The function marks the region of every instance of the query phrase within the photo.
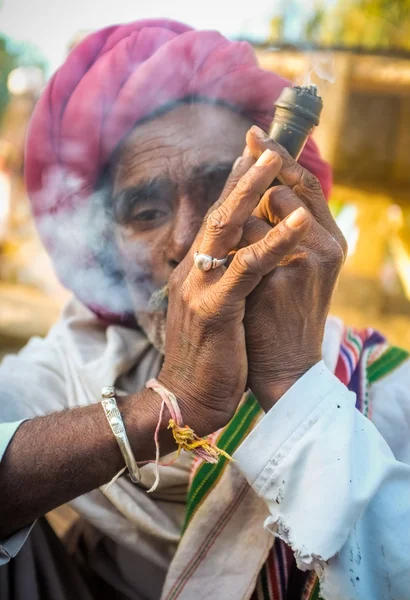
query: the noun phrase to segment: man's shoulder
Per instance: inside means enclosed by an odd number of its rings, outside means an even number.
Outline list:
[[[360,367],[365,376],[368,385],[372,385],[387,378],[396,377],[410,376],[410,352],[406,349],[393,344],[389,340],[383,333],[372,327],[357,327],[346,324],[338,317],[331,316],[327,319],[324,346],[324,350],[333,349],[333,354],[338,356],[334,358],[335,366],[334,370],[345,383],[349,382],[354,372]]]
[[[410,433],[409,429],[410,417],[410,356],[408,350],[386,343],[377,347],[369,355],[369,363],[366,370],[367,377],[369,417],[387,442],[397,460],[410,464]]]
[[[403,377],[410,378],[410,352],[407,350],[398,346],[392,345],[386,340],[384,343],[378,344],[375,347],[369,354],[367,365],[367,375],[370,386],[386,378],[397,377]]]
[[[344,325],[344,329],[341,347],[341,352],[351,351],[354,350],[357,357],[357,362],[361,362],[366,373],[366,377],[368,385],[372,385],[388,376],[393,376],[400,367],[404,367],[400,372],[409,370],[410,366],[409,358],[410,354],[408,350],[391,343],[388,337],[378,330],[372,327],[361,328]]]
[[[384,334],[370,327],[360,328],[348,326],[340,319],[329,316],[326,325],[323,349],[323,357],[327,365],[343,383],[356,393],[356,408],[371,420],[388,444],[396,459],[410,464],[410,358],[408,350],[391,344]]]

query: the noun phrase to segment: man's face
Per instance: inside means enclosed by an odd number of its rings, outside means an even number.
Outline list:
[[[209,208],[218,198],[235,160],[243,152],[246,131],[252,125],[248,120],[225,107],[197,103],[190,105],[182,105],[161,116],[136,127],[123,144],[113,175],[113,206],[117,229],[118,244],[122,257],[128,285],[134,299],[136,312],[146,310],[148,301],[154,291],[166,283],[172,270],[178,265],[190,249],[205,214]]]

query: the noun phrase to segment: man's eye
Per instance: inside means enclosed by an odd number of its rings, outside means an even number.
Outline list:
[[[149,221],[160,220],[164,218],[167,214],[165,211],[157,209],[145,209],[147,210],[142,210],[133,214],[132,219],[134,221]]]

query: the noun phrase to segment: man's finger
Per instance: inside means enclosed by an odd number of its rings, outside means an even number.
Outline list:
[[[227,300],[236,301],[247,297],[259,283],[263,277],[269,273],[290,253],[298,246],[310,228],[312,218],[309,212],[304,207],[300,207],[277,226],[269,231],[263,239],[240,250],[236,253],[232,262],[221,279],[217,287]]]
[[[285,219],[287,215],[298,207],[303,206],[309,209],[308,205],[304,203],[302,198],[294,193],[294,191],[285,186],[276,186],[266,192],[254,213],[258,217],[265,220],[274,225],[279,220]],[[334,239],[341,249],[344,256],[346,256],[347,246],[345,239],[334,220],[326,227],[315,217],[312,224],[310,237],[314,240],[315,245],[321,238],[321,236],[329,234]]]
[[[257,158],[268,148],[278,153],[282,159],[282,168],[278,178],[282,183],[292,188],[300,182],[304,174],[305,169],[296,161],[291,157],[285,148],[273,140],[260,128],[254,125],[248,131],[246,137],[247,144],[253,155]]]
[[[293,211],[301,206],[308,209],[300,198],[289,188],[283,185],[274,187],[266,192],[254,213],[258,218],[266,220],[270,224],[274,224],[284,219]],[[319,224],[314,217],[312,220],[310,231],[306,239],[306,244],[309,248],[322,254],[328,248],[329,240],[338,247],[342,260],[346,258],[346,252],[345,241],[341,233],[336,224],[328,229]],[[343,243],[339,240],[342,239]]]
[[[273,227],[283,220],[293,211],[300,207],[302,207],[308,210],[308,208],[304,203],[291,189],[283,185],[270,188],[263,196],[260,202],[254,211],[253,215],[268,222]]]
[[[239,244],[239,248],[245,247],[255,243],[263,239],[272,228],[264,219],[261,219],[256,216],[252,215],[245,223],[243,229],[242,238]]]
[[[256,159],[246,144],[243,154],[235,162],[222,191],[221,195],[211,208],[208,211],[204,220],[212,211],[216,209],[224,202],[231,192],[232,192],[243,175],[256,163]]]
[[[222,204],[208,215],[202,240],[198,251],[216,258],[223,258],[238,245],[242,236],[243,225],[252,213],[267,188],[280,169],[281,161],[279,155],[267,149],[259,158],[255,164],[243,175],[235,187]]]
[[[246,145],[242,156],[238,157],[233,164],[231,172],[227,179],[227,180],[220,196],[216,202],[211,206],[204,217],[202,225],[195,238],[192,248],[199,249],[205,231],[207,218],[212,211],[218,208],[229,195],[235,187],[242,176],[248,171],[250,167],[254,165],[256,160]],[[193,256],[193,251],[190,254],[190,261]]]
[[[342,249],[344,256],[347,257],[347,242],[331,213],[329,207],[320,190],[320,196],[315,190],[315,184],[308,186],[306,184],[306,177],[304,177],[300,183],[293,187],[294,194],[300,198],[313,214],[317,222],[325,229],[326,229],[337,242]]]
[[[202,239],[205,231],[207,218],[211,212],[217,209],[225,200],[233,190],[243,175],[254,165],[256,161],[249,149],[246,145],[242,156],[238,157],[234,163],[230,174],[228,177],[221,194],[217,201],[209,208],[203,220],[203,223],[195,239],[194,246],[195,248],[199,248]]]
[[[323,194],[319,179],[294,160],[284,148],[269,138],[265,132],[257,126],[253,126],[247,133],[247,143],[250,149],[254,154],[256,158],[267,148],[272,149],[280,155],[282,160],[282,168],[277,178],[281,183],[291,188],[296,195],[301,198],[316,220],[321,225],[332,235],[341,247],[346,256],[347,250],[347,243],[335,221],[331,213],[327,202]]]

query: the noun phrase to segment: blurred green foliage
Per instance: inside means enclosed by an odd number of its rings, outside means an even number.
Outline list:
[[[3,111],[7,104],[9,96],[7,88],[7,79],[9,74],[13,69],[17,67],[17,57],[8,50],[5,37],[0,36],[0,120],[2,115]]]
[[[380,49],[394,51],[404,50],[410,52],[410,0],[338,0],[333,6],[323,3],[317,5],[306,25],[306,35],[307,41],[320,45],[362,48],[372,50]]]
[[[37,48],[31,44],[20,42],[16,42],[7,36],[0,33],[0,121],[4,110],[7,105],[9,98],[9,93],[7,87],[7,81],[9,73],[14,69],[21,66],[37,66],[44,70],[46,66],[46,62],[44,58]]]
[[[301,37],[298,42],[306,43],[321,47],[336,47],[360,49],[372,51],[410,52],[410,0],[315,0],[308,11],[308,15],[301,13],[300,20],[300,29]],[[290,42],[294,44],[295,40],[286,39],[287,24],[293,23],[299,19],[294,7],[289,7],[288,3],[283,3],[281,14],[277,14],[271,21],[270,34],[270,42],[285,43]]]

